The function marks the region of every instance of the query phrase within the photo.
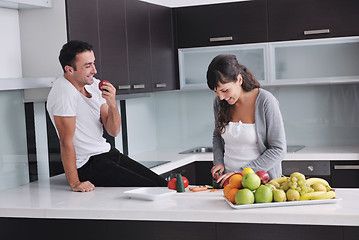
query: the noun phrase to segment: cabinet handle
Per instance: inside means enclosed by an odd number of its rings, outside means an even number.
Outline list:
[[[132,88],[137,89],[144,89],[145,88],[145,84],[137,84],[132,86],[134,87]]]
[[[166,83],[156,83],[156,88],[165,88],[167,86]]]
[[[210,38],[210,42],[227,41],[232,41],[233,39],[233,37],[231,36],[227,36],[229,37],[218,37]]]
[[[334,169],[343,170],[359,170],[359,165],[334,165]]]
[[[130,89],[132,87],[129,85],[119,85],[118,88],[120,90]]]
[[[304,35],[309,35],[324,34],[328,34],[330,33],[330,29],[321,29],[319,30],[312,30],[304,31]]]

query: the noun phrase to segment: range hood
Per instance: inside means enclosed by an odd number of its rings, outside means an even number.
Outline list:
[[[43,8],[51,8],[52,6],[52,0],[0,0],[0,8],[20,9]]]

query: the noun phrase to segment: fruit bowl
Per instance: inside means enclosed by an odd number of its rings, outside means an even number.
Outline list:
[[[257,203],[240,205],[234,204],[231,202],[225,197],[224,198],[225,200],[229,206],[235,209],[245,209],[258,208],[277,207],[296,206],[308,205],[323,204],[332,204],[337,203],[342,199],[338,198],[330,199],[317,200],[313,200],[293,201],[279,202],[261,203]]]

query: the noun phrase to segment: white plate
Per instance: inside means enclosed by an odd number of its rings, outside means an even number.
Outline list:
[[[131,198],[146,200],[151,200],[151,201],[170,196],[175,194],[176,192],[175,190],[171,190],[165,187],[145,187],[136,189],[132,190],[126,191],[123,193]]]
[[[238,205],[231,203],[228,199],[224,197],[225,200],[232,208],[237,209],[247,209],[254,208],[273,207],[292,206],[308,205],[321,204],[331,204],[336,203],[342,199],[333,199],[315,200],[295,201],[278,202],[264,203],[258,203],[242,205]]]

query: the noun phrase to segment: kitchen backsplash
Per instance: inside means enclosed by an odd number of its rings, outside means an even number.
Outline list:
[[[197,91],[182,91],[154,93],[148,98],[131,99],[127,100],[129,145],[129,153],[136,153],[155,149],[174,148],[188,148],[198,146],[210,146],[212,141],[212,134],[214,121],[212,106],[215,94],[207,89]],[[265,88],[276,96],[280,104],[286,130],[287,143],[291,145],[324,146],[359,145],[359,84],[345,84],[341,85],[316,85],[271,87]]]
[[[178,91],[153,93],[148,97],[126,99],[129,153],[134,154],[154,150],[159,150],[168,148],[185,149],[197,146],[210,146],[212,141],[213,122],[213,109],[212,104],[215,97],[214,93],[208,90],[198,91]],[[359,145],[359,84],[348,84],[346,85],[289,86],[266,88],[276,96],[279,101],[285,125],[287,141],[289,145],[328,146]],[[37,146],[36,153],[38,179],[48,176],[47,135],[45,126],[45,102],[38,102],[33,104],[35,130],[30,134],[26,132],[25,119],[26,115],[21,90],[16,91],[0,91],[0,190],[25,184],[29,182],[29,169],[28,150],[32,151],[32,146],[27,145],[27,137],[34,138]],[[122,141],[121,135],[115,139],[116,147],[122,151]]]

